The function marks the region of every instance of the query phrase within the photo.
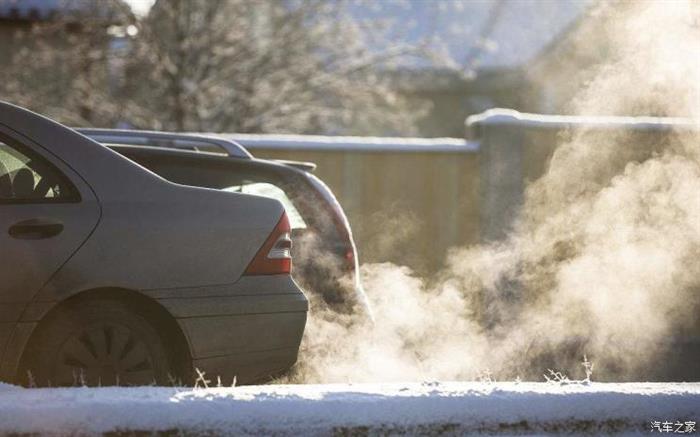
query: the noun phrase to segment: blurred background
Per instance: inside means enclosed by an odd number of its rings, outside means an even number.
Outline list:
[[[600,17],[591,17],[589,0],[100,0],[0,0],[0,52],[5,60],[0,88],[2,97],[75,125],[223,132],[257,132],[439,137],[462,137],[465,116],[498,106],[533,112],[565,112],[567,99],[577,88],[576,67],[606,56],[605,47],[587,44],[585,52],[572,53],[579,32],[592,33]],[[560,63],[564,54],[570,62]]]
[[[0,98],[36,111],[69,125],[237,134],[293,134],[329,136],[446,137],[463,141],[461,150],[416,153],[378,147],[374,152],[353,150],[353,142],[373,143],[372,139],[341,141],[342,147],[327,147],[323,136],[315,139],[317,146],[302,150],[259,147],[252,151],[256,156],[314,161],[319,164],[317,174],[329,184],[348,213],[364,261],[392,261],[410,266],[422,274],[436,271],[448,250],[484,240],[485,223],[496,219],[482,212],[484,159],[479,146],[465,139],[465,118],[497,106],[525,112],[566,114],[572,110],[572,100],[596,69],[614,56],[604,32],[607,16],[587,0],[73,0],[0,0]],[[441,142],[453,146],[454,139]]]

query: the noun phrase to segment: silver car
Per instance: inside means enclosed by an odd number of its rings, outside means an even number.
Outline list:
[[[351,228],[342,207],[329,187],[313,174],[316,164],[307,162],[268,160],[253,157],[245,148],[231,140],[216,136],[185,133],[83,128],[76,128],[77,131],[103,144],[170,181],[181,184],[261,195],[282,201],[289,217],[294,244],[292,252],[295,266],[293,277],[304,289],[311,303],[311,312],[321,307],[349,317],[338,318],[351,323],[371,319],[371,313],[358,271],[358,255]]]
[[[307,317],[308,301],[291,277],[290,228],[283,204],[270,198],[173,184],[115,152],[66,127],[22,108],[0,102],[0,351],[0,379],[40,385],[132,385],[191,380],[194,369],[230,384],[234,378],[241,383],[253,382],[282,372],[294,364]]]

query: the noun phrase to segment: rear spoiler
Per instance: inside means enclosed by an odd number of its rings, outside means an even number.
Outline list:
[[[307,162],[288,160],[283,160],[275,159],[274,162],[276,162],[311,173],[317,168],[317,164],[311,162]]]

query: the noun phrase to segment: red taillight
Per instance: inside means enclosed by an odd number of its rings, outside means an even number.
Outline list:
[[[243,275],[259,275],[290,274],[292,265],[291,250],[292,243],[291,238],[291,230],[288,218],[285,212],[268,238],[259,250],[245,271]]]

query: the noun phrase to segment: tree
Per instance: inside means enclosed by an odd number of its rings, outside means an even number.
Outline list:
[[[112,126],[124,116],[128,102],[117,98],[118,68],[120,53],[115,44],[115,35],[131,18],[130,10],[121,2],[69,1],[62,4],[63,8],[50,16],[30,22],[26,25],[18,26],[7,42],[10,48],[9,59],[0,70],[0,98],[45,114],[62,122],[73,125]]]
[[[128,93],[146,112],[133,122],[138,126],[183,131],[290,132],[299,133],[383,133],[410,134],[421,108],[410,107],[379,73],[401,56],[418,49],[414,47],[396,45],[382,47],[368,44],[369,38],[376,38],[381,29],[363,25],[353,19],[344,1],[307,0],[301,1],[260,0],[255,2],[244,0],[159,0],[140,24],[140,30],[127,75]]]

